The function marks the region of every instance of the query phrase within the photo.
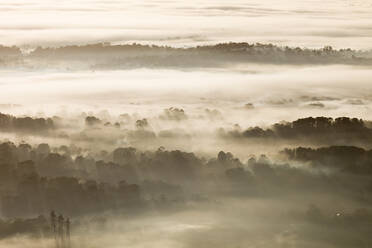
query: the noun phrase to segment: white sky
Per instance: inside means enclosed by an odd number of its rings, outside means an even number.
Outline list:
[[[151,0],[142,1],[134,0],[66,0],[62,1],[48,0],[0,0],[0,44],[11,45],[57,45],[107,41],[119,43],[135,42],[165,44],[179,46],[230,41],[267,42],[296,46],[321,47],[325,45],[331,45],[335,47],[372,48],[372,0],[333,0],[329,1],[319,0],[194,0],[183,1]]]

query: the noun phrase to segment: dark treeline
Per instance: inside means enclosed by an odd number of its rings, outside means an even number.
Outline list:
[[[263,44],[259,43],[251,44],[243,42],[239,43],[230,42],[213,45],[209,45],[186,48],[177,48],[165,46],[133,44],[123,45],[112,45],[109,43],[101,43],[85,45],[72,45],[61,47],[38,47],[28,54],[22,55],[19,48],[15,47],[1,47],[0,52],[0,59],[9,57],[10,53],[13,57],[24,58],[23,65],[30,63],[31,66],[37,66],[40,61],[42,66],[47,66],[47,61],[79,61],[84,62],[91,69],[112,69],[146,67],[193,67],[197,66],[206,67],[223,66],[232,63],[254,62],[259,63],[318,64],[371,64],[371,53],[366,51],[359,51],[348,49],[344,49],[336,50],[329,46],[319,49],[311,49],[295,47],[284,47],[271,44]]]
[[[102,43],[80,46],[69,46],[54,48],[45,48],[37,47],[29,56],[48,56],[52,57],[67,56],[72,53],[89,56],[96,56],[93,54],[98,53],[104,55],[131,55],[135,57],[142,52],[151,55],[172,55],[171,53],[178,55],[187,54],[194,55],[227,55],[232,54],[237,60],[248,60],[259,61],[268,57],[272,58],[274,63],[287,60],[302,60],[294,57],[303,57],[311,60],[308,62],[322,62],[322,57],[333,57],[335,62],[341,59],[359,59],[352,56],[359,56],[363,59],[363,52],[347,49],[336,50],[329,46],[319,49],[314,49],[282,47],[271,44],[260,44],[262,43],[251,44],[243,42],[239,43],[229,42],[231,43],[222,43],[215,45],[210,45],[185,48],[175,48],[166,46],[148,45],[135,44],[125,45],[114,45]]]
[[[295,140],[300,144],[302,140],[308,143],[316,143],[332,145],[349,145],[350,143],[358,145],[364,145],[368,146],[372,140],[372,130],[369,126],[369,123],[357,118],[340,117],[335,119],[327,117],[309,117],[290,122],[285,122],[277,123],[266,129],[258,127],[252,127],[245,130],[236,129],[231,131],[220,130],[220,135],[227,138],[244,139],[262,139]]]
[[[103,182],[109,180],[109,176],[100,182],[94,181],[95,176],[85,171],[83,173],[80,167],[86,165],[81,157],[77,157],[75,161],[67,154],[62,155],[58,153],[51,152],[47,144],[41,144],[36,149],[32,149],[28,144],[22,144],[17,147],[11,143],[2,143],[0,147],[1,207],[1,212],[3,216],[12,217],[23,217],[42,213],[54,209],[65,212],[70,215],[84,214],[111,209],[115,209],[140,204],[140,193],[138,185],[133,184],[129,184],[125,181],[123,176],[119,174],[118,180],[110,184]],[[97,162],[97,168],[101,167],[101,163]],[[98,178],[102,173],[98,171]],[[117,173],[113,167],[113,173]],[[67,149],[61,148],[65,152]]]
[[[12,131],[21,132],[45,132],[54,128],[54,123],[52,119],[50,118],[43,118],[21,117],[16,117],[11,115],[0,113],[0,131],[5,132],[14,132]]]
[[[9,47],[1,45],[0,46],[0,54],[4,56],[11,55],[20,55],[21,53],[21,52],[20,48],[19,48],[15,46]]]
[[[32,173],[26,174],[20,169],[13,170],[14,176],[9,178],[12,182],[7,184],[8,191],[3,192],[1,203],[2,215],[8,217],[26,217],[44,213],[51,209],[55,209],[62,210],[72,216],[83,215],[111,210],[121,210],[141,207],[141,201],[139,187],[134,184],[128,184],[123,180],[116,186],[97,182],[93,180],[82,181],[74,177],[64,177],[50,178],[40,177],[36,172]]]
[[[290,144],[297,146],[315,145],[322,146],[338,145],[339,146],[344,145],[348,146],[352,145],[367,148],[371,148],[372,136],[372,126],[370,121],[355,118],[343,117],[333,118],[320,116],[303,118],[290,122],[282,122],[276,123],[267,128],[259,127],[250,127],[243,130],[237,123],[232,129],[224,128],[220,128],[216,130],[216,135],[226,141],[246,141],[263,142],[267,141],[285,145]],[[82,140],[95,138],[88,132],[94,128],[98,130],[110,129],[117,133],[116,137],[125,137],[129,140],[133,141],[146,140],[155,140],[156,138],[179,137],[187,138],[188,130],[165,129],[158,132],[154,131],[151,126],[154,119],[137,117],[138,119],[127,116],[121,115],[116,122],[112,122],[93,116],[87,116],[85,119],[85,127],[77,137]],[[164,110],[155,120],[168,121],[174,124],[181,121],[193,120],[194,117],[187,114],[184,109],[172,107]],[[214,113],[208,109],[202,117],[212,121],[222,117],[216,109]]]
[[[312,166],[320,168],[323,167],[327,167],[346,172],[358,174],[368,175],[372,175],[372,150],[366,150],[362,148],[351,146],[332,146],[330,147],[324,147],[315,149],[309,148],[300,147],[293,149],[285,149],[282,153],[286,155],[289,159],[294,160],[305,162],[310,162]]]
[[[0,132],[6,132],[57,138],[89,144],[96,142],[109,145],[112,150],[120,141],[125,140],[130,145],[136,146],[155,141],[159,146],[163,145],[165,140],[170,142],[174,139],[182,139],[189,142],[195,133],[185,128],[176,128],[179,122],[191,122],[197,118],[205,118],[211,120],[222,118],[218,111],[213,112],[209,110],[202,115],[192,116],[183,109],[171,107],[163,110],[159,115],[144,118],[138,115],[121,114],[120,116],[106,117],[83,114],[72,119],[58,117],[46,118],[18,117],[0,113]],[[343,117],[334,118],[326,117],[308,117],[289,122],[282,122],[276,123],[266,128],[256,126],[243,129],[237,124],[230,128],[216,128],[212,138],[216,138],[223,143],[232,142],[237,145],[241,145],[245,142],[258,142],[263,143],[268,142],[286,147],[292,146],[356,146],[371,150],[372,134],[372,126],[370,121],[355,118]],[[157,121],[166,122],[171,125],[164,129],[156,130]]]
[[[347,174],[343,171],[327,174],[322,173],[323,168],[333,168],[334,164],[326,164],[315,174],[305,168],[294,167],[289,164],[272,162],[265,155],[242,162],[230,153],[221,151],[216,158],[207,159],[201,158],[192,153],[177,151],[168,151],[162,148],[152,152],[142,152],[130,147],[118,148],[111,152],[102,151],[98,154],[80,154],[78,149],[72,150],[66,147],[52,149],[46,144],[41,144],[35,147],[25,144],[16,145],[8,142],[0,145],[0,178],[1,215],[5,217],[14,217],[19,216],[28,217],[45,213],[51,209],[66,213],[70,216],[81,215],[109,210],[122,211],[149,205],[148,199],[156,204],[181,203],[187,199],[201,200],[205,196],[219,195],[265,197],[303,193],[328,192],[332,195],[355,197],[364,202],[370,202],[371,182],[371,173],[358,176],[354,173]],[[316,162],[323,156],[325,161],[337,163],[345,157],[341,150],[334,161],[327,160],[329,156],[325,152],[309,156],[308,160]],[[359,164],[349,160],[348,166],[358,168]],[[354,159],[364,161],[362,157],[349,156]],[[290,157],[290,161],[301,158]],[[285,152],[291,155],[291,149]],[[349,148],[351,154],[354,148]],[[356,178],[358,183],[352,183]]]
[[[34,148],[27,144],[21,144],[17,146],[8,142],[0,145],[0,174],[1,214],[6,217],[31,216],[53,209],[64,212],[70,215],[81,215],[99,211],[123,209],[134,206],[141,207],[142,197],[165,198],[165,196],[182,199],[182,188],[171,183],[176,182],[181,183],[187,181],[191,182],[198,177],[197,170],[202,162],[194,154],[177,151],[166,151],[161,149],[155,153],[147,152],[142,153],[133,148],[118,148],[111,153],[103,152],[94,158],[90,155],[77,155],[79,149],[72,150],[67,147],[52,149],[46,144],[41,144]],[[142,184],[146,192],[141,192],[140,188]]]
[[[1,45],[0,46],[0,66],[16,66],[23,65],[23,59],[24,59],[20,48],[15,46],[9,47]]]

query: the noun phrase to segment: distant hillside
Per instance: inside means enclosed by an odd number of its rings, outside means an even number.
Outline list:
[[[185,48],[177,48],[165,46],[132,44],[126,45],[114,45],[107,43],[102,43],[79,46],[75,45],[60,47],[39,47],[27,54],[22,54],[20,48],[0,46],[0,58],[4,66],[9,61],[14,60],[14,57],[21,59],[24,66],[35,67],[67,67],[72,70],[70,62],[79,63],[79,65],[73,64],[80,69],[122,69],[146,67],[152,68],[163,67],[184,67],[188,68],[197,67],[224,67],[232,64],[251,63],[286,64],[344,64],[367,65],[372,64],[372,53],[368,51],[359,51],[348,49],[344,49],[336,50],[329,46],[319,49],[311,49],[295,47],[283,47],[270,44],[231,43],[201,46]]]

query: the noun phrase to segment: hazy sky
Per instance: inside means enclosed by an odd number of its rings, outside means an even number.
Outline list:
[[[296,46],[319,47],[326,45],[332,45],[336,47],[372,48],[372,2],[368,0],[280,0],[193,0],[183,1],[149,0],[144,1],[128,0],[67,0],[63,1],[49,0],[1,0],[0,5],[0,44],[13,45],[58,45],[70,43],[81,43],[106,41],[121,43],[135,42],[167,44],[180,46],[227,41],[272,42],[278,44],[286,44]]]

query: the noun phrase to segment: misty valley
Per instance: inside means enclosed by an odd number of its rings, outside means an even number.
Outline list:
[[[0,248],[372,248],[372,2],[368,0],[183,0],[176,1],[163,0],[0,0]]]
[[[355,244],[365,248],[372,242],[369,231],[372,221],[370,209],[372,185],[372,150],[370,143],[372,136],[372,124],[366,120],[344,117],[332,118],[322,117],[298,119],[292,122],[280,122],[264,127],[231,128],[221,127],[201,139],[197,134],[176,129],[182,122],[197,121],[223,123],[218,111],[204,110],[203,116],[188,114],[187,110],[171,107],[151,117],[139,116],[135,114],[123,114],[115,116],[103,111],[96,116],[83,113],[76,116],[29,117],[0,114],[0,129],[4,137],[22,137],[23,141],[4,141],[0,146],[1,172],[1,244],[12,247],[98,247],[121,247],[125,245],[136,247],[146,247],[149,240],[159,246],[190,247],[201,244],[206,247],[225,247],[230,245],[249,244],[253,247],[295,247],[299,244],[303,247],[349,247]],[[190,142],[203,143],[197,151],[191,152],[187,149]],[[218,145],[213,148],[204,149],[203,139],[212,140]],[[240,151],[234,155],[234,147],[244,146],[245,154]],[[266,147],[267,153],[257,151],[256,144]],[[167,128],[159,131],[154,127],[160,123]],[[50,140],[50,143],[37,143],[41,139]],[[185,144],[184,149],[177,149],[179,143]],[[226,150],[216,149],[224,143]]]

